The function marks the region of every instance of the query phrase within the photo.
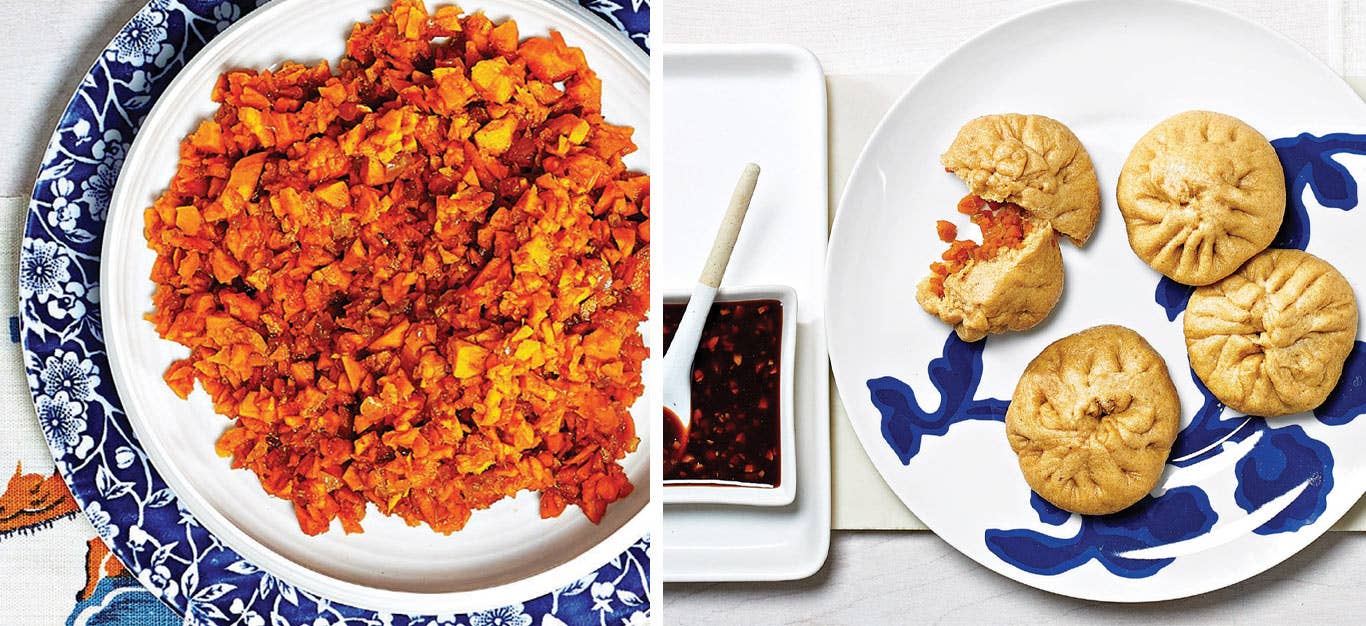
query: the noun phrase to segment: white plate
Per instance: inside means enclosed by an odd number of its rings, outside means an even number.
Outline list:
[[[642,444],[622,462],[636,491],[610,506],[600,525],[591,524],[575,507],[554,519],[540,520],[537,495],[525,493],[474,514],[466,528],[447,537],[369,509],[362,534],[346,535],[338,528],[313,538],[300,532],[289,502],[266,495],[252,472],[234,470],[214,453],[214,442],[229,421],[213,412],[208,396],[197,389],[188,402],[178,399],[160,379],[168,365],[188,351],[159,337],[143,315],[151,310],[153,252],[146,247],[142,214],[173,176],[180,139],[217,108],[209,97],[219,73],[234,67],[268,67],[285,60],[339,59],[350,26],[389,6],[385,0],[343,0],[325,3],[302,0],[281,0],[254,12],[215,39],[185,67],[149,115],[130,150],[110,206],[101,273],[104,328],[119,396],[149,457],[191,512],[211,531],[256,564],[299,587],[332,599],[372,609],[409,613],[462,612],[500,606],[538,596],[569,583],[606,562],[649,531],[649,432],[644,400],[633,409]],[[605,115],[610,121],[634,126],[639,151],[626,160],[632,168],[647,169],[649,149],[649,88],[646,56],[578,6],[535,0],[480,0],[462,7],[470,11],[481,9],[494,19],[515,18],[523,37],[560,30],[569,44],[581,47],[602,80]]]
[[[782,309],[779,343],[780,347],[779,364],[779,483],[776,487],[733,481],[670,481],[666,476],[663,483],[663,503],[668,504],[739,504],[755,506],[787,506],[794,500],[797,488],[795,430],[794,422],[793,387],[796,340],[796,326],[799,304],[795,290],[785,285],[754,285],[742,287],[720,289],[715,296],[715,303],[769,299],[778,301]],[[663,304],[686,304],[692,295],[688,290],[663,293]]]
[[[1186,109],[1203,108],[1235,114],[1275,139],[1307,132],[1352,131],[1366,123],[1366,106],[1336,75],[1285,38],[1222,11],[1171,0],[1140,3],[1090,1],[1056,5],[1012,19],[965,44],[917,82],[886,115],[854,168],[837,216],[830,245],[828,283],[830,353],[840,394],[862,444],[893,491],[926,525],[959,550],[999,573],[1045,590],[1088,599],[1138,601],[1183,597],[1219,588],[1250,577],[1295,553],[1331,526],[1366,489],[1366,419],[1329,427],[1310,415],[1275,420],[1272,431],[1211,403],[1201,422],[1212,427],[1247,422],[1225,442],[1211,437],[1206,455],[1176,455],[1156,493],[1166,512],[1138,505],[1151,518],[1119,530],[1115,519],[1104,521],[1035,509],[998,420],[957,421],[950,428],[932,429],[929,419],[906,431],[906,416],[888,421],[890,440],[868,384],[884,376],[902,380],[873,383],[890,407],[913,391],[923,412],[940,413],[941,394],[928,375],[931,361],[940,357],[951,331],[916,305],[913,289],[945,246],[935,238],[935,219],[956,219],[954,207],[966,188],[937,161],[962,123],[980,114],[1010,112],[1044,113],[1069,124],[1092,154],[1101,183],[1104,204],[1098,229],[1084,250],[1063,242],[1067,284],[1063,298],[1048,320],[1029,332],[989,338],[977,373],[970,350],[935,365],[944,380],[981,380],[968,397],[980,410],[1009,399],[1024,365],[1049,342],[1099,323],[1122,323],[1140,332],[1164,355],[1180,394],[1187,427],[1204,403],[1188,369],[1179,315],[1172,322],[1154,299],[1159,275],[1133,256],[1113,196],[1119,169],[1135,141],[1159,120]],[[1313,225],[1308,251],[1331,260],[1366,296],[1366,263],[1358,239],[1366,212],[1323,208],[1308,194],[1306,212]],[[1323,450],[1325,444],[1337,461],[1332,467],[1281,451]],[[1278,496],[1299,489],[1288,498],[1310,498],[1283,514]],[[1338,160],[1363,175],[1362,158],[1338,155]],[[1125,560],[1116,556],[1170,556],[1173,560]],[[1247,475],[1252,462],[1262,462],[1263,478]],[[1251,494],[1251,514],[1235,498]],[[1286,459],[1288,473],[1277,475],[1276,459]],[[1177,446],[1202,439],[1190,431]],[[1142,546],[1161,546],[1145,553],[1127,551]],[[918,450],[905,443],[914,431]],[[899,456],[888,440],[903,442]],[[1267,513],[1279,520],[1263,526]]]
[[[826,558],[830,529],[828,360],[825,351],[822,283],[827,216],[826,105],[824,76],[811,53],[789,46],[740,46],[670,46],[663,49],[664,171],[656,180],[653,273],[655,290],[688,289],[695,281],[716,228],[742,165],[753,160],[763,170],[724,282],[728,286],[783,283],[796,289],[799,301],[795,381],[797,488],[796,501],[784,507],[745,507],[721,505],[665,505],[662,570],[664,581],[796,580],[816,572]]]

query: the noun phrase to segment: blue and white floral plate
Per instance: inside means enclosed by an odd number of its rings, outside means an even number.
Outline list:
[[[1330,528],[1366,491],[1366,400],[1366,361],[1359,341],[1339,387],[1317,412],[1271,420],[1241,415],[1219,404],[1188,370],[1181,320],[1190,289],[1165,280],[1133,255],[1114,198],[1115,179],[1131,147],[1148,128],[1174,113],[1199,108],[1235,114],[1271,137],[1285,168],[1291,202],[1276,246],[1305,249],[1334,263],[1366,298],[1366,254],[1360,244],[1366,208],[1358,209],[1357,177],[1366,175],[1366,133],[1366,104],[1326,67],[1287,39],[1219,10],[1173,0],[1138,4],[1090,0],[1051,6],[993,28],[953,53],[916,83],[886,115],[855,166],[835,221],[829,249],[827,326],[831,359],[841,397],[864,448],[892,490],[927,526],[963,553],[1005,576],[1039,588],[1081,598],[1116,601],[1162,600],[1202,593],[1244,580],[1289,557]],[[1098,229],[1084,249],[1063,243],[1067,287],[1051,317],[1032,330],[965,344],[915,303],[914,288],[945,246],[936,239],[935,219],[952,219],[965,186],[937,162],[961,125],[977,115],[1007,112],[1043,113],[1069,124],[1093,156],[1102,185],[1103,209]],[[1055,339],[1101,323],[1118,323],[1139,331],[1164,355],[1183,403],[1183,425],[1163,479],[1150,497],[1116,515],[1089,518],[1058,510],[1033,494],[1022,477],[1001,423],[1016,382],[1028,361]]]
[[[648,523],[642,513],[648,498],[648,451],[625,463],[639,494],[617,504],[598,528],[573,511],[546,523],[534,514],[534,498],[518,498],[477,515],[471,523],[480,539],[404,533],[381,515],[368,516],[366,539],[349,544],[338,532],[311,539],[299,533],[285,503],[268,499],[247,473],[231,471],[207,446],[225,422],[202,401],[157,407],[140,402],[163,388],[155,362],[171,353],[136,327],[150,302],[146,272],[140,214],[170,175],[177,143],[193,117],[211,114],[211,79],[230,64],[264,66],[285,58],[337,58],[348,25],[387,5],[384,0],[329,2],[279,0],[257,10],[254,2],[153,0],[122,29],[77,89],[48,148],[34,191],[20,266],[21,323],[28,376],[36,408],[60,470],[96,528],[130,570],[190,623],[531,625],[643,623],[650,610]],[[575,5],[548,0],[484,0],[464,8],[518,19],[523,36],[557,27],[573,45],[582,45],[605,80],[604,105],[639,128],[648,128],[647,71],[639,49],[648,49],[648,3],[583,1],[602,21]],[[501,559],[493,558],[487,546],[502,548]]]

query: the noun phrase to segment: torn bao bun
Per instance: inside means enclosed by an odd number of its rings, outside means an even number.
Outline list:
[[[917,287],[917,301],[926,311],[952,326],[963,341],[977,341],[989,334],[1028,329],[1045,319],[1062,296],[1064,269],[1055,231],[1081,247],[1092,234],[1100,213],[1099,185],[1090,157],[1076,136],[1059,121],[1036,115],[1008,114],[979,117],[967,123],[941,159],[944,166],[967,184],[972,195],[1023,213],[1025,235],[1007,246],[989,248],[994,255],[983,259],[980,254],[946,271],[942,263]],[[943,257],[948,261],[958,242]]]
[[[966,183],[971,194],[996,202],[1006,202],[1020,206],[1034,217],[1044,220],[1079,247],[1084,245],[1094,230],[1100,214],[1100,192],[1099,183],[1089,154],[1074,133],[1061,122],[1041,115],[1005,114],[979,117],[966,123],[941,159],[942,164]]]
[[[960,270],[943,278],[943,295],[937,294],[930,277],[918,284],[916,300],[926,311],[953,326],[960,339],[970,342],[980,340],[987,335],[1031,328],[1047,317],[1061,297],[1064,281],[1063,261],[1056,238],[1046,222],[1035,221],[1019,248],[1004,249],[993,259],[981,261],[971,260]]]

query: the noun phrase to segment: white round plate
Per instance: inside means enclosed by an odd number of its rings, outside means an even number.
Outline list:
[[[217,108],[209,96],[220,73],[235,67],[271,67],[288,58],[304,62],[339,58],[352,25],[389,6],[385,0],[280,0],[253,12],[212,41],[181,72],[150,113],[129,152],[110,205],[100,279],[105,332],[118,393],[148,456],[187,508],[207,528],[253,563],[298,587],[330,599],[372,609],[407,613],[462,612],[501,606],[533,598],[565,586],[614,557],[648,532],[650,430],[643,399],[632,409],[642,445],[622,462],[635,492],[610,506],[600,525],[591,524],[574,506],[555,519],[540,519],[537,494],[525,493],[474,514],[464,530],[447,536],[369,510],[362,534],[346,535],[338,527],[312,538],[301,533],[289,502],[266,495],[252,472],[234,470],[214,452],[214,442],[230,422],[213,411],[207,395],[197,388],[188,402],[177,399],[160,377],[172,361],[188,353],[183,347],[160,338],[143,316],[151,310],[153,254],[143,235],[143,213],[175,173],[179,141]],[[495,20],[515,18],[523,38],[559,30],[570,45],[580,47],[602,80],[604,113],[611,122],[633,126],[639,151],[626,160],[630,167],[647,170],[649,149],[649,86],[646,56],[619,34],[577,6],[539,0],[481,0],[461,6],[468,11],[482,10]]]
[[[1213,590],[1253,576],[1290,556],[1321,534],[1357,501],[1366,486],[1366,419],[1353,419],[1365,404],[1366,360],[1354,353],[1338,391],[1319,412],[1271,421],[1239,415],[1206,396],[1188,369],[1181,324],[1186,290],[1166,281],[1132,254],[1113,196],[1119,169],[1135,141],[1159,120],[1188,109],[1208,109],[1238,115],[1274,140],[1292,184],[1288,225],[1277,245],[1301,247],[1332,262],[1366,295],[1366,257],[1355,234],[1365,227],[1366,210],[1356,209],[1355,174],[1366,174],[1366,135],[1298,136],[1302,133],[1344,133],[1366,128],[1366,106],[1337,76],[1302,49],[1277,34],[1219,10],[1172,0],[1139,3],[1095,0],[1054,5],[1013,19],[968,42],[920,79],[893,107],[869,140],[850,178],[832,230],[827,275],[829,351],[841,398],[864,448],[892,490],[927,526],[963,553],[1005,576],[1048,591],[1087,599],[1141,601],[1177,598]],[[937,161],[963,123],[978,115],[1005,112],[1041,113],[1069,124],[1092,154],[1103,191],[1099,228],[1083,250],[1064,242],[1066,293],[1050,317],[1032,330],[965,344],[915,303],[913,290],[946,246],[937,240],[934,221],[949,218],[976,237],[978,231],[953,210],[966,187]],[[1051,341],[1103,322],[1127,325],[1144,335],[1165,357],[1183,403],[1183,428],[1162,481],[1149,498],[1115,516],[1085,518],[1057,510],[1031,494],[1004,435],[1002,416],[1024,366]]]

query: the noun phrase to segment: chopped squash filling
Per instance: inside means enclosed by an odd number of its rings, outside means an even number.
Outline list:
[[[234,70],[221,75],[213,95],[219,110],[182,141],[177,173],[145,215],[145,235],[156,254],[154,310],[148,317],[161,335],[191,349],[165,372],[166,383],[184,398],[198,383],[232,424],[217,441],[217,452],[256,474],[267,493],[291,501],[303,532],[318,535],[336,520],[346,532],[359,532],[368,506],[445,534],[461,529],[473,513],[524,490],[539,491],[541,516],[557,516],[572,504],[597,523],[608,505],[633,491],[619,462],[639,444],[628,409],[643,392],[641,364],[648,353],[638,329],[649,308],[649,177],[626,169],[622,157],[634,151],[633,130],[603,120],[600,82],[579,49],[568,46],[559,33],[520,40],[516,25],[446,5],[429,13],[420,0],[396,0],[390,9],[353,28],[337,67],[286,62],[274,70]]]
[[[941,241],[951,244],[941,256],[942,261],[931,264],[931,286],[937,296],[944,296],[944,279],[961,270],[971,261],[984,261],[996,258],[1004,249],[1018,249],[1033,226],[1025,217],[1024,210],[1014,204],[992,202],[969,194],[958,203],[958,211],[969,216],[972,223],[978,226],[984,238],[980,244],[970,240],[957,240],[957,226],[944,220],[936,222],[937,233]]]

